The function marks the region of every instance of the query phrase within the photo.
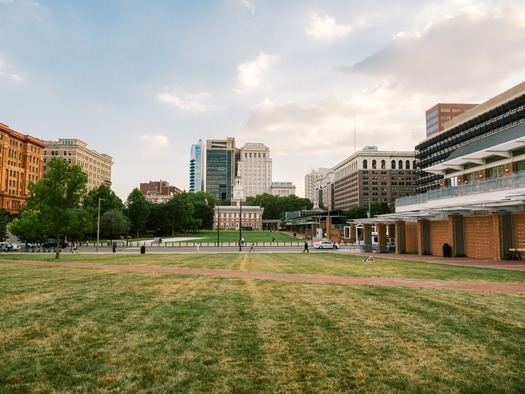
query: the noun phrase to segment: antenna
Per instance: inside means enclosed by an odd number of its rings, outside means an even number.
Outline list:
[[[355,119],[355,114],[353,115],[354,119],[354,154],[356,151],[356,134]]]

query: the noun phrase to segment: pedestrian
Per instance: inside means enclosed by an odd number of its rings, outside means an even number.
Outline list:
[[[307,240],[304,245],[304,249],[303,252],[309,252],[309,246]]]
[[[113,242],[112,247],[113,253],[114,253],[116,252],[117,244],[116,242]]]
[[[197,253],[200,253],[200,243],[197,243],[196,247]]]
[[[73,245],[73,253],[78,253],[78,244],[76,241]]]
[[[249,253],[250,252],[251,252],[255,250],[254,247],[254,243],[253,241],[250,245]]]

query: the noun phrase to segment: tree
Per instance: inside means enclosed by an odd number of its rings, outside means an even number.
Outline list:
[[[193,219],[192,230],[207,229],[212,229],[214,220],[214,208],[218,201],[212,194],[205,192],[201,191],[194,193],[189,193],[189,198],[193,205]]]
[[[181,233],[191,228],[194,211],[194,208],[188,193],[185,191],[174,196],[166,203],[167,213],[167,222],[171,228],[171,233],[173,237],[177,233]]]
[[[139,237],[139,232],[144,230],[150,213],[150,206],[144,196],[137,187],[128,195],[127,201],[127,205],[128,215],[130,222],[131,229],[136,232],[136,236]]]
[[[35,183],[30,182],[28,186],[29,194],[27,201],[27,209],[38,211],[38,215],[33,216],[37,221],[34,225],[39,226],[49,234],[54,236],[59,244],[61,238],[71,226],[75,219],[75,214],[72,212],[79,207],[82,198],[86,190],[87,179],[87,175],[82,172],[80,166],[76,165],[69,167],[67,162],[60,157],[56,157],[47,163],[48,170],[44,175],[42,179]],[[60,247],[57,250],[55,258],[59,259]]]
[[[100,221],[101,230],[104,235],[112,241],[116,236],[120,236],[126,234],[129,230],[129,221],[127,217],[118,209],[110,209],[101,216]]]
[[[40,217],[40,210],[25,209],[21,211],[19,216],[12,221],[9,225],[9,231],[23,241],[34,243],[40,243],[46,241],[48,233],[44,227],[39,224],[43,221]]]
[[[4,208],[0,208],[0,239],[4,241],[7,237],[7,230],[8,224],[11,220],[12,219],[12,215],[5,209]]]

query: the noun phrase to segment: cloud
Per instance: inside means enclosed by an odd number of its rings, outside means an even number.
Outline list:
[[[171,93],[159,93],[156,98],[162,102],[163,102],[173,106],[183,111],[192,112],[202,112],[212,108],[204,104],[202,102],[210,96],[210,94],[206,92],[202,92],[185,95],[184,97],[181,97],[179,93],[173,92]]]
[[[310,25],[306,30],[306,35],[311,36],[319,40],[323,40],[332,41],[339,38],[343,38],[352,31],[352,27],[348,25],[337,25],[334,19],[328,15],[322,16],[322,17],[316,14],[314,14],[310,23]]]
[[[235,90],[238,93],[246,93],[260,86],[262,82],[263,75],[269,71],[271,67],[278,59],[278,57],[261,52],[254,61],[243,63],[238,66],[238,76],[239,88]]]
[[[248,0],[241,0],[243,4],[250,13],[255,14],[255,8],[252,3]]]
[[[0,78],[4,77],[8,79],[12,80],[16,82],[21,82],[25,80],[25,73],[17,71],[13,66],[6,62],[0,57]],[[2,0],[0,0],[1,3]]]
[[[349,67],[341,67],[340,71],[353,74],[359,73],[377,76],[404,84],[408,87],[422,91],[459,91],[463,88],[473,88],[481,83],[490,84],[501,80],[503,76],[524,75],[525,51],[522,41],[525,34],[525,25],[518,15],[509,14],[485,14],[467,7],[456,17],[448,17],[433,23],[429,23],[425,29],[408,32],[399,32],[387,46],[361,61]]]
[[[150,146],[161,147],[167,147],[171,146],[171,145],[167,136],[163,135],[151,135],[147,134],[149,135],[143,135],[138,137],[138,139],[146,143]]]

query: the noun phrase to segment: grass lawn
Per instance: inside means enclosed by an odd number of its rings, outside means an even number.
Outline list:
[[[219,241],[222,243],[236,243],[239,239],[239,231],[225,230],[221,230],[218,232],[215,230],[204,230],[197,233],[187,234],[183,237],[193,238],[188,241],[180,241],[183,242],[187,242],[191,243],[199,241],[205,243],[216,243],[218,234],[219,232]],[[301,238],[291,236],[285,233],[278,232],[258,231],[246,231],[242,231],[242,236],[245,240],[245,242],[248,246],[251,242],[260,243],[268,243],[272,242],[272,238],[277,242],[290,242],[292,241],[301,242],[305,241]]]
[[[299,283],[278,281],[94,270],[67,267],[19,265],[15,260],[20,256],[10,255],[13,261],[0,261],[0,386],[3,393],[36,392],[188,392],[235,393],[282,392],[453,392],[506,393],[523,392],[525,385],[525,295],[445,290]],[[60,261],[70,260],[102,263],[214,268],[274,272],[311,272],[336,275],[402,277],[424,277],[423,270],[434,278],[500,281],[524,283],[523,272],[456,267],[381,259],[372,266],[336,253],[300,254],[263,254],[111,256],[63,255]]]

